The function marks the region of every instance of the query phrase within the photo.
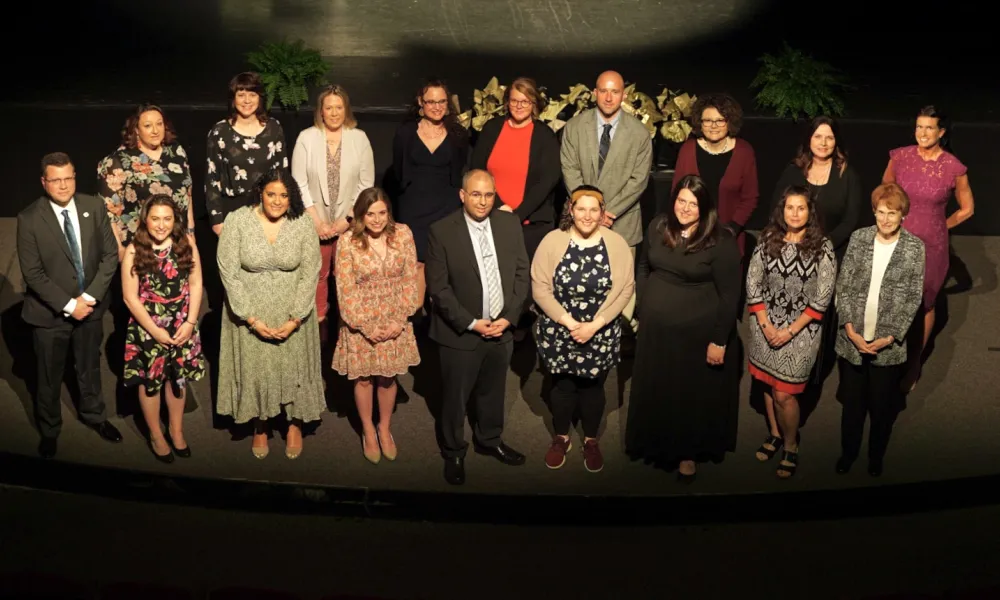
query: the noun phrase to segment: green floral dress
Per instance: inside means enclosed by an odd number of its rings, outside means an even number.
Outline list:
[[[131,316],[126,332],[124,382],[125,386],[145,385],[148,394],[158,393],[165,381],[171,381],[182,387],[189,381],[201,379],[205,375],[206,366],[197,324],[190,339],[182,347],[165,347],[158,342]],[[172,247],[158,251],[158,271],[141,277],[139,283],[139,296],[152,320],[173,336],[187,319],[190,305],[190,293],[188,273],[179,269]]]

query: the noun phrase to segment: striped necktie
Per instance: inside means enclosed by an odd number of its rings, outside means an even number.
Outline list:
[[[495,255],[489,242],[485,224],[477,227],[480,248],[483,259],[483,264],[485,272],[482,274],[487,284],[487,289],[489,296],[489,307],[490,313],[489,317],[491,320],[497,318],[502,307],[503,300],[501,283]]]
[[[606,160],[610,148],[611,140],[610,132],[612,128],[612,125],[607,123],[603,125],[603,132],[600,140],[599,149],[599,156],[598,175],[600,175]]]

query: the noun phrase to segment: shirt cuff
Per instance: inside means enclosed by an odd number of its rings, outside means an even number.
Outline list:
[[[473,320],[469,326],[467,328],[468,331],[473,331],[476,323],[477,321],[478,320],[474,319]]]
[[[89,302],[97,302],[96,299],[91,296],[85,292],[81,294],[84,299]]]
[[[75,310],[77,302],[76,298],[71,298],[65,306],[63,310],[64,316],[70,317]]]

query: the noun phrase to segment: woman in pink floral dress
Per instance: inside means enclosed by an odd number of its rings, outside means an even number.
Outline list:
[[[890,160],[883,176],[883,183],[896,183],[902,187],[910,199],[910,211],[902,226],[923,241],[926,253],[922,306],[923,317],[917,316],[915,326],[922,329],[922,333],[907,337],[915,343],[908,355],[908,372],[902,383],[904,391],[911,391],[919,378],[923,353],[934,326],[936,300],[947,276],[949,264],[948,231],[971,217],[974,211],[974,200],[965,165],[949,152],[948,126],[946,117],[931,105],[920,110],[916,122],[915,137],[917,144],[890,150]],[[953,190],[960,209],[946,217],[946,204]]]
[[[163,463],[173,462],[174,456],[191,457],[191,451],[184,439],[182,428],[186,383],[204,377],[206,367],[197,325],[202,295],[201,265],[197,248],[187,237],[185,216],[169,195],[152,195],[142,207],[134,237],[126,249],[121,271],[124,300],[132,315],[126,331],[124,382],[126,386],[140,386],[140,403],[150,435],[150,445],[155,457]],[[171,446],[166,441],[160,425],[161,388],[165,390]]]
[[[365,458],[376,465],[383,455],[387,460],[395,460],[398,453],[389,427],[397,391],[396,377],[420,362],[410,317],[419,308],[421,301],[418,291],[416,250],[413,235],[408,227],[393,220],[388,197],[381,189],[373,187],[362,191],[354,206],[351,227],[337,243],[335,273],[340,319],[339,335],[333,358],[333,369],[355,381],[354,396],[362,426],[362,447]],[[378,397],[379,419],[377,429],[373,422],[373,390]]]

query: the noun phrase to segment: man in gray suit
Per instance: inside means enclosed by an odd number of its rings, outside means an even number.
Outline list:
[[[76,193],[75,168],[67,154],[58,152],[43,156],[41,182],[46,193],[17,215],[17,250],[23,278],[27,288],[22,311],[23,321],[34,327],[33,343],[37,361],[38,380],[35,401],[36,420],[41,437],[39,452],[45,459],[55,456],[62,423],[60,397],[66,357],[72,348],[80,393],[79,418],[111,443],[123,441],[120,432],[106,420],[105,405],[101,395],[100,348],[103,337],[102,317],[107,308],[106,295],[118,268],[117,244],[103,202],[94,197]]]
[[[639,200],[648,183],[652,161],[652,147],[650,134],[640,121],[622,111],[625,84],[621,75],[614,71],[606,71],[599,76],[593,93],[598,107],[583,112],[570,120],[563,128],[561,148],[561,163],[564,182],[569,193],[583,184],[595,186],[603,192],[606,203],[605,225],[626,239],[635,257],[636,248],[643,240],[642,222]],[[635,330],[635,297],[634,293],[622,314]]]

